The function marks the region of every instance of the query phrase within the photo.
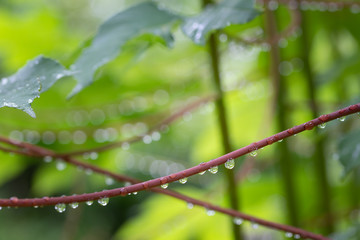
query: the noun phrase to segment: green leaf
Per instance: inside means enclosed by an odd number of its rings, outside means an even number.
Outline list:
[[[198,15],[191,17],[187,18],[185,22],[182,27],[184,34],[191,38],[196,44],[200,44],[204,45],[207,36],[210,32],[214,30],[221,29],[232,24],[243,24],[248,22],[255,18],[259,13],[254,7],[254,0],[225,0],[218,4],[208,6],[203,12]]]
[[[11,107],[20,109],[28,113],[31,117],[35,117],[35,114],[31,107],[31,104],[35,98],[39,97],[41,93],[47,90],[58,80],[66,76],[72,75],[71,73],[64,68],[61,64],[54,60],[41,56],[38,57],[30,61],[16,73],[12,76],[1,79],[0,90],[0,107]]]
[[[133,38],[143,34],[150,33],[162,37],[169,47],[172,43],[173,39],[170,33],[170,27],[174,21],[178,19],[179,17],[164,10],[160,9],[153,3],[142,3],[117,14],[106,21],[101,25],[91,45],[83,51],[81,55],[70,68],[76,72],[74,76],[77,81],[77,84],[70,95],[72,96],[80,91],[85,87],[92,83],[95,71],[99,68],[115,58],[120,53],[121,49],[126,42]]]
[[[351,171],[360,166],[360,131],[356,131],[347,135],[339,141],[339,159],[344,168],[344,175],[348,174]]]

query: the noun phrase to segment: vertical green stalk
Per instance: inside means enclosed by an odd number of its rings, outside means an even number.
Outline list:
[[[318,179],[317,184],[318,182],[318,199],[319,199],[317,208],[319,211],[319,215],[325,215],[324,221],[325,225],[324,234],[328,234],[333,232],[334,228],[333,213],[332,215],[331,202],[330,187],[327,178],[327,173],[325,151],[325,147],[324,136],[315,138],[315,150],[314,154],[315,166],[316,175]],[[302,47],[302,57],[304,64],[304,70],[305,78],[307,86],[310,103],[310,107],[313,119],[319,116],[319,106],[317,100],[317,89],[315,85],[314,75],[312,68],[310,64],[310,56],[309,58],[310,46],[309,39],[307,35],[307,30],[306,19],[303,12],[301,12],[301,27],[303,31],[302,37],[300,39],[300,43]],[[317,128],[315,134],[318,135],[320,130]]]
[[[208,45],[209,43],[209,51],[211,59],[212,75],[215,87],[218,97],[215,102],[221,134],[222,144],[224,152],[227,153],[232,151],[231,143],[229,133],[229,129],[226,110],[223,98],[223,93],[221,87],[220,64],[220,58],[218,50],[217,41],[217,37],[216,33],[210,34]],[[239,210],[239,201],[237,193],[237,186],[235,178],[234,171],[226,169],[225,174],[227,181],[227,191],[230,198],[230,204],[231,208],[235,210]],[[233,235],[235,240],[241,240],[242,238],[241,228],[233,222],[231,218],[231,223],[233,231]],[[210,0],[203,0],[203,7],[212,2]]]
[[[360,168],[357,168],[353,171],[352,176],[353,174],[352,179],[350,183],[348,195],[350,199],[350,203],[353,208],[357,207],[359,203],[359,191],[358,191],[360,184]],[[345,80],[342,76],[336,83],[334,92],[335,91],[336,92],[339,102],[349,101],[349,95],[346,87],[346,83]],[[343,57],[339,49],[338,43],[340,39],[339,38],[339,34],[341,33],[336,33],[331,36],[331,42],[333,51],[334,59],[342,59]],[[351,129],[351,121],[346,121],[339,126],[340,131],[344,133],[350,131]]]
[[[219,69],[219,56],[218,51],[216,34],[211,34],[209,40],[210,53],[211,57],[212,71],[213,78],[216,90],[219,98],[215,101],[221,134],[223,149],[227,154],[232,151],[230,140],[228,123],[227,122],[227,117],[226,110],[223,98],[223,94],[221,88],[221,79]],[[237,193],[237,186],[233,170],[226,169],[225,175],[227,180],[227,191],[230,197],[230,204],[231,208],[235,210],[239,210],[239,201]],[[231,222],[233,229],[234,239],[238,240],[242,239],[240,227],[238,226],[231,220]]]
[[[278,67],[280,63],[280,51],[277,43],[274,39],[277,34],[277,30],[275,14],[267,9],[265,11],[265,18],[266,30],[271,43],[270,58],[270,75],[272,79],[274,92],[274,101],[276,112],[276,122],[278,130],[282,131],[288,127],[287,120],[286,104],[285,88],[286,88],[284,81],[279,72]],[[299,221],[296,200],[294,184],[294,174],[292,160],[287,141],[278,145],[277,156],[279,160],[282,175],[286,198],[288,216],[290,224],[294,226],[299,226]]]

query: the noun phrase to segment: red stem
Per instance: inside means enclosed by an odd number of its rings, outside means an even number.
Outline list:
[[[162,185],[162,184],[174,182],[186,177],[189,177],[211,168],[225,163],[229,159],[234,159],[262,148],[283,139],[306,130],[310,130],[323,123],[331,121],[335,119],[355,113],[360,111],[360,103],[358,103],[329,114],[323,115],[305,123],[286,130],[254,143],[224,155],[212,160],[173,174],[139,183],[130,186],[94,193],[84,194],[76,196],[66,197],[57,197],[49,199],[36,199],[29,201],[25,199],[17,199],[15,202],[9,199],[0,199],[0,206],[17,206],[21,207],[39,205],[53,205],[60,202],[68,203],[73,202],[80,202],[97,199],[105,197],[111,197],[129,194],[127,193],[137,192]],[[35,156],[50,156],[55,155],[53,152],[44,148],[26,143],[22,143],[15,141],[10,141],[4,137],[0,137],[0,141],[6,142],[19,147],[26,148],[29,152],[16,152],[20,154]],[[91,164],[76,162],[81,166],[91,169]],[[68,157],[64,157],[64,160],[68,162],[73,161]]]
[[[64,157],[64,160],[70,163],[114,178],[118,180],[131,182],[135,185],[104,191],[73,196],[53,197],[48,197],[28,199],[19,199],[15,197],[8,199],[0,199],[0,206],[23,207],[54,205],[60,203],[64,203],[81,202],[98,199],[106,197],[124,196],[130,193],[145,190],[149,190],[176,197],[185,201],[233,216],[242,218],[245,220],[252,221],[271,228],[292,232],[311,239],[327,239],[325,237],[304,231],[304,230],[259,219],[253,217],[230,209],[226,209],[167,190],[153,188],[163,184],[173,182],[183,178],[191,176],[206,170],[214,166],[221,165],[231,158],[236,158],[269,145],[283,139],[306,130],[310,130],[323,123],[358,112],[360,112],[360,103],[358,103],[329,114],[323,115],[305,123],[286,130],[264,139],[219,157],[210,161],[174,174],[159,178],[143,182],[139,182],[132,178],[115,174],[92,165],[74,160],[69,157]],[[55,155],[50,150],[26,143],[10,140],[0,136],[0,141],[8,144],[28,150],[27,152],[18,151],[15,153],[33,156],[44,156]]]

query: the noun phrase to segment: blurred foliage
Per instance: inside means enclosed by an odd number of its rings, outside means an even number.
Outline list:
[[[173,48],[168,48],[148,34],[135,37],[122,46],[122,54],[95,72],[94,83],[67,101],[67,96],[77,83],[73,78],[62,78],[31,104],[38,118],[34,119],[17,109],[1,107],[0,134],[47,147],[60,152],[88,148],[141,134],[187,104],[213,93],[207,47],[196,45],[178,28],[171,28],[175,40]],[[95,203],[91,207],[82,203],[78,209],[68,208],[64,214],[59,214],[52,207],[37,208],[2,209],[0,213],[0,235],[10,239],[152,239],[229,239],[231,235],[228,217],[217,213],[210,218],[202,208],[187,209],[186,203],[164,196],[142,192],[135,195],[110,199],[109,206],[103,207]],[[0,77],[10,76],[32,59],[41,54],[54,59],[69,67],[92,42],[99,26],[112,15],[145,1],[86,0],[74,1],[66,0],[46,1],[2,0],[0,6]],[[265,44],[248,45],[238,39],[265,38],[264,17],[260,15],[249,23],[228,26],[219,33],[222,84],[234,148],[239,148],[275,133],[273,102],[274,90],[269,75],[269,46]],[[321,232],[324,217],[317,214],[318,195],[314,167],[314,139],[325,137],[328,174],[336,225],[338,239],[344,239],[359,232],[359,174],[357,169],[342,179],[344,170],[359,164],[359,158],[351,159],[358,143],[359,116],[348,116],[344,122],[334,121],[316,133],[308,132],[287,139],[296,171],[294,175],[302,227],[310,231]],[[101,154],[97,157],[85,156],[81,159],[113,171],[145,180],[175,172],[219,156],[222,151],[214,104],[208,103],[196,110],[185,114],[150,144],[139,142],[131,145],[129,150],[115,149]],[[310,44],[309,54],[316,81],[317,99],[322,115],[359,100],[360,85],[358,56],[360,36],[358,26],[359,16],[350,7],[333,11],[303,11],[307,24],[306,29]],[[12,196],[27,197],[57,196],[97,191],[123,186],[123,183],[113,183],[105,177],[79,170],[72,166],[65,166],[54,159],[50,163],[0,152],[0,196],[5,199]],[[285,199],[279,174],[275,147],[270,146],[261,150],[255,160],[246,156],[237,160],[235,170],[239,179],[242,211],[272,221],[286,223]],[[299,28],[295,33],[281,40],[281,63],[279,69],[287,86],[287,117],[289,124],[296,125],[309,120],[311,116],[304,71],[301,32]],[[191,177],[185,187],[177,183],[170,184],[169,188],[223,206],[227,205],[222,169],[217,173]],[[188,0],[153,0],[168,12],[192,17],[201,12],[201,2]],[[270,239],[280,239],[284,233],[262,228],[255,230],[244,223],[245,232],[252,240],[266,236]],[[280,4],[276,11],[279,28],[285,30],[292,16],[286,6]],[[252,167],[244,174],[244,167],[250,162]]]

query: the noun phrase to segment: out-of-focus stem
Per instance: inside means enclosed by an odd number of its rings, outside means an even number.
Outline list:
[[[218,50],[217,41],[217,37],[216,33],[210,34],[208,45],[209,43],[209,51],[211,59],[212,73],[213,80],[218,97],[215,102],[218,118],[221,135],[223,149],[225,153],[232,152],[231,143],[229,133],[229,128],[227,118],[226,110],[223,97],[223,93],[221,87],[220,62],[220,58]],[[230,204],[231,208],[238,211],[239,209],[239,201],[237,193],[238,189],[234,173],[234,171],[226,169],[225,174],[227,182],[227,189],[228,195],[230,199]],[[231,223],[233,230],[233,235],[235,240],[241,240],[242,236],[240,227],[234,223],[231,218]],[[203,0],[203,7],[206,7],[207,4],[211,3],[211,0]]]
[[[325,222],[325,226],[324,233],[327,234],[333,232],[334,228],[333,213],[331,207],[331,203],[330,188],[327,177],[327,172],[325,151],[325,147],[324,136],[315,138],[315,146],[314,159],[316,175],[318,179],[317,183],[318,183],[317,189],[318,195],[319,200],[317,206],[320,215],[324,214],[328,217],[324,218]],[[311,112],[312,116],[315,117],[319,116],[319,105],[317,101],[317,91],[315,83],[313,71],[310,62],[309,51],[310,53],[310,40],[307,34],[307,27],[306,18],[304,12],[301,12],[301,20],[302,35],[300,39],[300,43],[302,47],[302,57],[304,64],[304,69],[305,79],[307,86]],[[316,135],[319,135],[319,129],[316,129]]]
[[[270,75],[273,83],[274,95],[276,114],[276,121],[278,130],[286,129],[287,125],[286,118],[290,117],[286,112],[286,104],[284,79],[281,76],[278,69],[280,62],[280,53],[277,41],[274,41],[277,31],[276,21],[274,12],[267,9],[265,11],[265,19],[266,29],[270,42],[271,47],[270,54]],[[299,224],[298,214],[294,186],[294,174],[290,151],[286,142],[279,144],[277,154],[279,161],[282,174],[286,197],[287,208],[289,220],[292,225],[298,226]]]
[[[229,133],[229,127],[228,127],[226,110],[223,98],[223,94],[221,88],[221,79],[219,69],[219,57],[216,36],[216,34],[211,34],[209,41],[210,53],[211,57],[213,80],[214,78],[215,87],[219,96],[217,100],[215,101],[221,135],[223,150],[227,153],[232,151]],[[225,175],[227,180],[227,191],[229,195],[230,199],[230,204],[231,208],[235,210],[239,210],[239,201],[237,193],[238,187],[235,178],[234,171],[226,169]],[[231,221],[233,228],[234,239],[238,240],[242,239],[240,230],[239,226]]]

